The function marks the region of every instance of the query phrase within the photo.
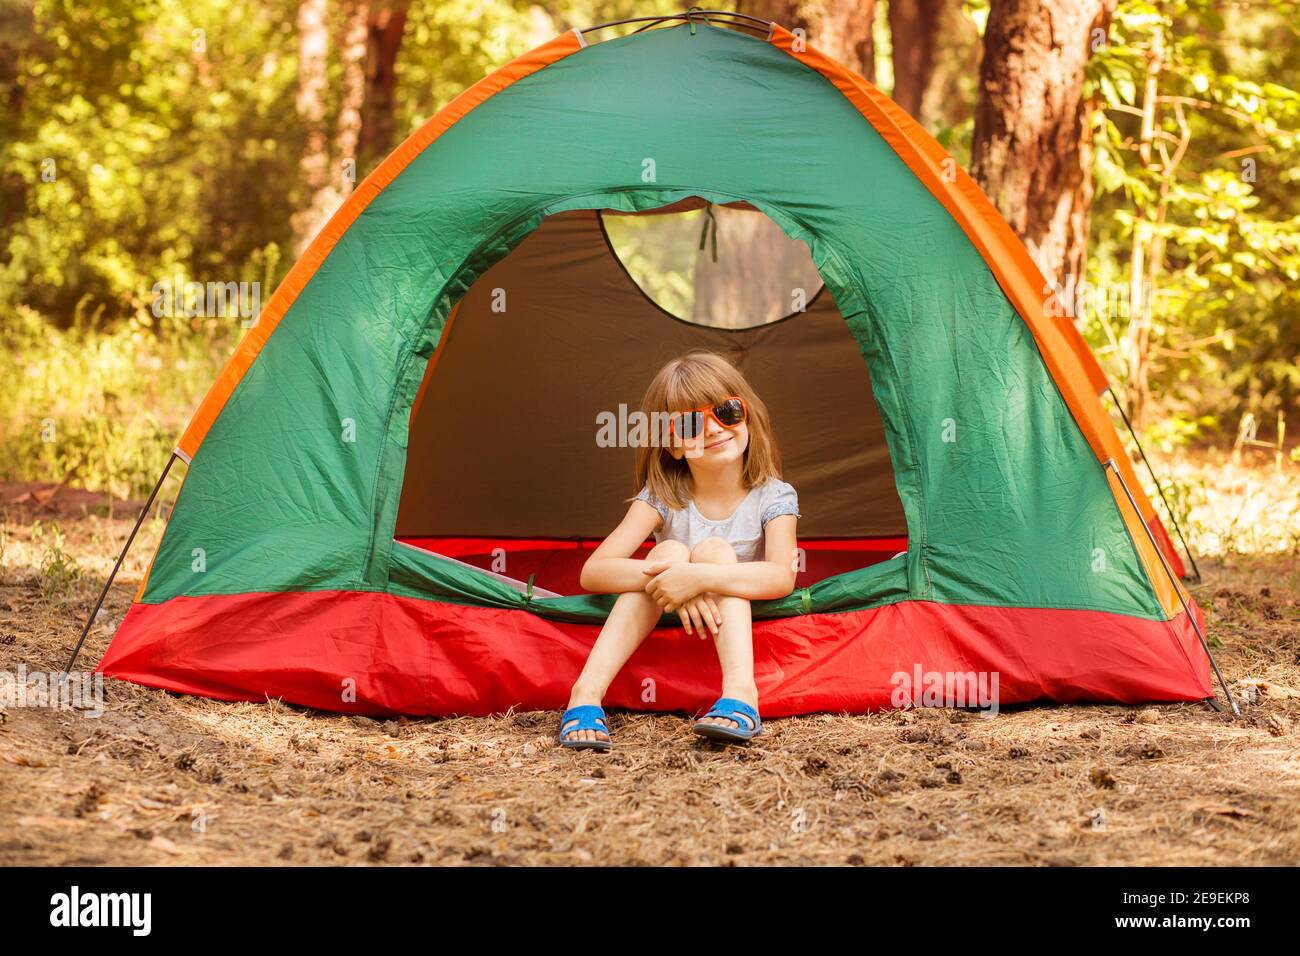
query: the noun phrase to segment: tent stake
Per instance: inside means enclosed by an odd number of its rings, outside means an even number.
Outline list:
[[[1230,691],[1211,651],[1206,638],[1182,593],[1177,578],[1167,560],[1161,551],[1152,531],[1143,519],[1140,510],[1113,457],[1107,459],[1103,466],[1112,470],[1118,479],[1133,509],[1144,529],[1167,575],[1174,586],[1175,592],[1209,660],[1235,716],[1242,716],[1238,706]]]
[[[1167,513],[1175,528],[1192,568],[1196,583],[1201,583],[1202,577],[1192,552],[1175,513],[1167,499],[1162,485],[1145,453],[1144,449],[1121,403],[1112,386],[1108,386],[1108,391],[1130,434],[1166,508]]]
[[[168,474],[177,456],[173,451],[142,509],[90,614],[69,660],[62,673],[66,677],[76,662],[83,644],[97,615],[146,515]]]

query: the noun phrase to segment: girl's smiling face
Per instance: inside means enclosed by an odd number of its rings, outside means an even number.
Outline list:
[[[666,363],[649,383],[640,408],[651,424],[652,437],[637,448],[636,485],[649,485],[654,494],[673,507],[683,508],[693,495],[693,482],[698,478],[736,477],[749,489],[781,474],[780,461],[768,409],[737,367],[720,355],[698,348]],[[668,416],[668,424],[660,431],[661,416]]]
[[[671,455],[678,460],[685,458],[692,469],[699,467],[715,468],[724,467],[733,463],[743,463],[744,455],[749,443],[749,431],[745,419],[733,426],[722,425],[713,415],[705,414],[703,432],[689,439],[675,440],[670,447]]]

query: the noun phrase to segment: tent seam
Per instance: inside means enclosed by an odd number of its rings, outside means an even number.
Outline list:
[[[790,619],[822,614],[841,614],[904,603],[925,603],[945,606],[987,608],[997,610],[1058,610],[1113,614],[1117,616],[1168,624],[1187,613],[1181,610],[1174,618],[1154,617],[1103,606],[1063,603],[1041,604],[998,604],[904,596],[885,598],[878,602],[811,611],[811,615],[799,613],[755,620],[773,620]],[[170,601],[179,599],[200,600],[207,597],[246,597],[252,595],[275,595],[297,593],[354,592],[384,594],[485,609],[513,609],[526,611],[550,619],[554,616],[540,612],[548,609],[538,602],[550,599],[535,599],[529,606],[522,603],[496,605],[464,600],[457,600],[441,595],[421,594],[412,588],[404,589],[405,593],[390,588],[368,585],[351,588],[306,586],[272,591],[209,591],[199,594],[175,595],[162,601],[153,602],[141,600],[131,603],[152,606],[160,606]]]

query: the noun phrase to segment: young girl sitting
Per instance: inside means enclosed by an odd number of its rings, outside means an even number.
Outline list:
[[[766,408],[740,373],[718,354],[695,350],[666,364],[651,381],[641,408],[650,423],[668,422],[667,443],[654,440],[637,450],[636,481],[642,487],[622,521],[585,562],[581,575],[583,589],[619,595],[574,685],[558,739],[565,747],[609,750],[611,741],[601,701],[614,677],[665,613],[676,614],[688,634],[714,638],[723,674],[722,698],[691,728],[697,735],[722,740],[748,740],[762,731],[753,666],[750,601],[784,597],[794,590],[797,506],[795,489],[780,479],[780,459]],[[657,543],[643,560],[630,557],[653,531]]]

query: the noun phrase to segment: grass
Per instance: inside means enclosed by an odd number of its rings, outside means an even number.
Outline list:
[[[1152,455],[1152,463],[1198,561],[1201,556],[1229,558],[1241,555],[1300,555],[1300,464],[1285,462],[1280,471],[1274,468],[1271,457],[1261,452],[1245,452],[1237,461],[1229,451],[1211,446]],[[1144,469],[1139,463],[1138,470],[1163,520],[1167,513]],[[1177,544],[1175,528],[1167,528]]]
[[[145,495],[155,481],[173,445],[234,344],[233,320],[197,320],[199,329],[161,329],[144,322],[125,323],[107,331],[79,325],[63,331],[21,307],[0,330],[0,448],[0,481],[33,481],[70,484],[127,498]]]

